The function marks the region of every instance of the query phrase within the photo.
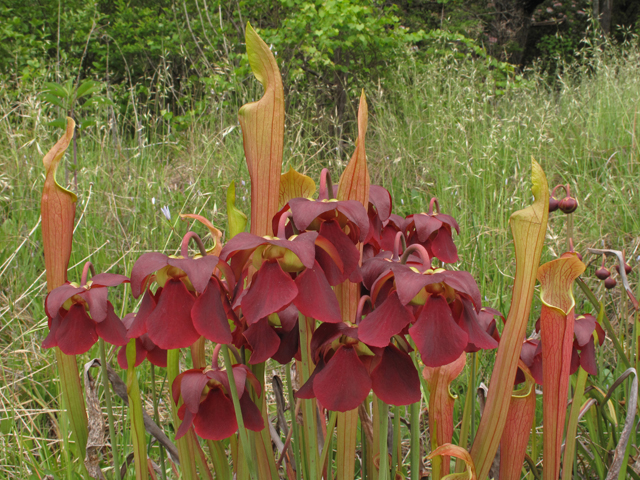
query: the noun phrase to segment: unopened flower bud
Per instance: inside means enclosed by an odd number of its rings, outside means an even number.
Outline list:
[[[549,212],[551,213],[557,210],[558,208],[559,203],[557,199],[555,197],[551,196],[549,198]]]
[[[617,281],[611,276],[607,278],[604,283],[606,289],[611,289],[615,287],[617,283]]]
[[[563,213],[568,214],[573,213],[578,207],[578,201],[571,197],[567,196],[558,202],[558,207]]]
[[[632,269],[632,268],[629,264],[625,263],[625,272],[628,276],[631,273]],[[618,273],[620,273],[619,264],[616,264],[614,268],[615,268]]]
[[[595,274],[597,278],[601,280],[605,280],[610,277],[610,272],[606,267],[602,266],[602,267],[596,270]]]

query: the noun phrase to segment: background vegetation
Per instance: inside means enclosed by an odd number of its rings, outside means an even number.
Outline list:
[[[40,159],[61,133],[56,121],[71,111],[83,125],[67,158],[68,182],[80,197],[70,279],[80,278],[81,261],[89,257],[100,271],[127,273],[141,252],[177,249],[180,236],[192,226],[204,236],[202,228],[179,221],[178,213],[199,213],[225,228],[224,191],[233,179],[238,186],[239,207],[248,212],[248,178],[236,114],[239,106],[262,95],[244,59],[243,25],[250,20],[278,54],[287,96],[285,163],[316,178],[322,166],[331,168],[335,179],[353,151],[353,122],[359,91],[364,88],[371,106],[367,149],[373,181],[391,190],[397,214],[425,210],[432,195],[439,197],[443,211],[454,215],[463,229],[457,240],[462,268],[476,277],[487,304],[507,313],[515,264],[507,221],[510,214],[530,201],[529,161],[532,155],[544,166],[551,185],[569,182],[580,202],[573,229],[578,252],[590,246],[625,249],[637,284],[640,240],[640,170],[637,117],[640,95],[640,58],[634,2],[615,2],[625,25],[605,38],[589,19],[589,4],[578,0],[558,6],[542,4],[533,16],[541,22],[564,15],[566,19],[543,35],[540,25],[523,55],[524,69],[506,63],[489,37],[490,7],[471,1],[381,3],[370,0],[179,1],[41,2],[39,7],[0,0],[0,368],[0,478],[37,478],[65,471],[67,460],[59,452],[68,427],[60,414],[59,389],[53,353],[39,348],[46,334],[44,265],[39,227],[39,206],[43,175]],[[565,250],[566,227],[563,215],[551,216],[544,261]],[[607,293],[595,279],[591,284],[609,303],[607,314],[619,329],[629,328],[619,288]],[[600,354],[600,386],[606,387],[620,374],[609,340]],[[120,433],[127,442],[126,411],[117,400]],[[488,380],[491,354],[482,354],[481,380]],[[150,375],[141,368],[142,392],[150,392]],[[111,299],[119,313],[132,310],[114,295]],[[167,219],[159,209],[167,205],[172,215]],[[589,310],[580,296],[577,311]],[[157,389],[168,389],[159,375]]]

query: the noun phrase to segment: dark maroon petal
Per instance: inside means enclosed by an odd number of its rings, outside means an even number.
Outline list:
[[[163,349],[159,347],[155,347],[154,349],[148,350],[147,357],[150,363],[154,365],[162,368],[166,368],[167,364],[167,350]]]
[[[328,240],[336,249],[342,263],[341,269],[325,250],[316,249],[316,257],[325,272],[330,285],[334,286],[346,280],[358,267],[360,259],[360,252],[346,234],[342,230],[336,220],[323,222],[320,228],[320,236]]]
[[[283,331],[289,331],[296,327],[297,327],[299,315],[299,312],[297,308],[293,303],[286,308],[278,312],[278,316],[280,320],[282,327]]]
[[[338,210],[342,213],[360,229],[359,241],[363,242],[367,236],[369,227],[369,221],[367,211],[361,203],[355,200],[347,200],[338,202]]]
[[[247,293],[242,299],[241,304],[243,313],[249,325],[257,322],[270,314],[281,310],[292,302],[298,294],[298,290],[294,281],[290,276],[282,270],[277,261],[265,262],[260,269],[255,275]]]
[[[498,342],[492,337],[491,337],[478,321],[478,317],[475,309],[471,301],[465,297],[460,297],[463,307],[462,313],[458,325],[467,333],[469,344],[466,351],[476,351],[479,349],[492,349],[498,347]]]
[[[283,365],[289,363],[299,350],[299,328],[297,322],[292,329],[287,331],[282,328],[275,330],[275,332],[280,339],[280,344],[276,353],[270,357]]]
[[[322,322],[333,323],[337,323],[342,322],[342,314],[335,294],[328,282],[320,265],[316,262],[312,269],[307,268],[302,273],[298,275],[295,281],[298,290],[298,294],[293,302],[300,312],[304,315],[313,318]]]
[[[320,358],[309,378],[301,387],[295,394],[295,398],[306,399],[311,399],[316,397],[313,385],[315,378],[325,367],[324,360]]]
[[[606,335],[605,332],[601,326],[597,321],[596,324],[595,333],[597,333],[598,340],[600,347],[603,343]]]
[[[209,440],[222,440],[230,436],[237,431],[238,427],[232,402],[219,388],[213,388],[208,394],[206,398],[201,404],[193,423],[195,431],[200,437]]]
[[[417,321],[409,330],[423,361],[426,366],[437,367],[451,363],[461,355],[468,342],[468,337],[465,331],[460,328],[454,320],[450,309],[445,299],[439,295],[430,295],[419,316]]]
[[[388,222],[382,229],[380,235],[380,246],[383,251],[393,251],[395,239],[397,232],[401,230],[392,223]],[[394,213],[390,217],[390,219],[394,217]]]
[[[168,257],[163,254],[155,252],[150,252],[144,254],[137,260],[132,269],[131,276],[131,287],[133,298],[138,298],[142,292],[143,284],[147,276],[161,269],[167,265]]]
[[[323,214],[337,209],[339,203],[335,201],[317,201],[304,198],[294,198],[289,201],[289,205],[292,211],[294,223],[299,230],[306,230],[311,223],[318,217]]]
[[[372,387],[375,394],[386,403],[394,405],[408,405],[419,401],[421,396],[420,387],[420,382],[418,373],[410,357],[393,345],[389,345],[384,350],[381,360],[371,373]]]
[[[188,410],[195,414],[199,411],[201,397],[204,388],[210,379],[200,370],[184,372],[185,373],[181,380],[180,387],[180,392],[183,400]]]
[[[147,326],[146,322],[148,317],[152,313],[156,306],[156,301],[149,288],[148,288],[144,295],[137,313],[136,313],[133,321],[128,329],[127,336],[130,338],[138,338],[147,333]]]
[[[42,344],[42,348],[47,349],[52,348],[57,346],[56,334],[62,320],[62,318],[59,313],[53,318],[49,320],[49,332]]]
[[[52,318],[56,316],[63,305],[72,296],[86,291],[83,287],[77,288],[70,284],[64,284],[51,291],[48,295],[45,302],[45,309],[48,316]]]
[[[595,349],[594,340],[590,339],[582,348],[580,355],[580,366],[588,373],[594,376],[597,376],[597,365],[595,353]]]
[[[329,361],[324,369],[315,376],[313,387],[316,397],[326,408],[333,411],[344,412],[355,409],[365,400],[371,389],[372,383],[367,370],[358,357],[354,349],[347,346],[341,346]]]
[[[172,257],[167,260],[169,264],[184,271],[187,275],[196,292],[202,293],[207,286],[210,278],[218,262],[218,257],[211,255],[207,255],[207,256],[194,259],[188,258],[177,259]]]
[[[592,340],[593,332],[596,326],[596,318],[592,315],[584,315],[576,318],[574,325],[574,334],[579,346],[583,346]]]
[[[435,217],[442,222],[447,224],[451,227],[455,229],[458,235],[460,231],[459,226],[457,222],[452,216],[445,214],[436,214]]]
[[[574,344],[574,348],[573,346],[572,351],[570,365],[570,375],[573,375],[578,369],[580,365],[580,356],[576,348],[575,343]]]
[[[252,353],[249,362],[251,364],[256,364],[264,362],[278,351],[280,344],[280,339],[271,326],[270,326],[266,317],[251,325],[243,334],[252,349]]]
[[[445,263],[454,263],[458,261],[457,249],[453,241],[451,232],[449,228],[440,228],[435,237],[430,243],[430,249],[433,253],[433,255]]]
[[[305,267],[310,268],[313,266],[315,257],[315,241],[318,235],[314,230],[313,232],[305,232],[297,236],[292,240],[277,239],[268,241],[269,244],[285,248],[296,254]]]
[[[389,271],[394,264],[390,260],[390,259],[383,256],[385,254],[381,254],[378,256],[370,259],[364,262],[361,269],[361,273],[363,278],[363,284],[367,289],[371,290],[373,285],[379,277]]]
[[[386,221],[391,213],[392,209],[392,198],[388,190],[383,187],[376,185],[371,185],[369,192],[369,202],[374,205],[381,221]]]
[[[176,440],[180,439],[188,432],[192,425],[195,417],[193,413],[186,409],[186,405],[182,405],[179,410],[178,416],[182,419],[182,422],[176,433]]]
[[[479,311],[481,307],[482,299],[479,289],[475,280],[471,274],[465,271],[445,271],[444,274],[446,276],[445,283],[453,288],[457,291],[465,294],[470,297],[477,311]]]
[[[444,273],[422,274],[416,272],[406,265],[397,264],[393,264],[392,268],[394,273],[395,281],[400,301],[403,305],[407,305],[425,286],[442,282],[447,278]]]
[[[118,346],[123,346],[127,345],[128,341],[126,327],[115,313],[113,306],[110,302],[107,302],[107,311],[106,318],[101,322],[96,324],[96,333],[108,343]]]
[[[96,286],[109,287],[120,285],[120,284],[129,282],[129,278],[123,275],[117,274],[105,273],[101,273],[91,278],[91,288],[95,288]]]
[[[139,366],[144,360],[147,356],[147,350],[144,349],[142,343],[138,338],[135,342],[136,348],[136,352],[135,367]],[[119,349],[117,357],[118,364],[122,370],[128,370],[128,363],[126,353],[127,346],[124,346]]]
[[[400,301],[396,292],[394,292],[377,308],[360,322],[358,329],[358,336],[361,341],[368,345],[379,347],[386,347],[389,343],[391,337],[399,333],[412,321],[413,317],[409,309],[404,306]]]
[[[310,344],[310,351],[314,357],[318,357],[318,351],[324,346],[332,342],[336,339],[343,335],[356,339],[358,339],[358,329],[350,327],[344,323],[333,324],[329,323],[323,323],[314,331]],[[313,359],[317,362],[317,358]]]
[[[260,383],[257,378],[250,369],[245,365],[241,364],[237,364],[232,367],[236,383],[239,396],[241,397],[246,390],[245,387],[245,382],[248,381],[254,389],[258,396],[262,395],[261,394],[261,387]]]
[[[56,331],[56,339],[58,347],[67,355],[78,355],[86,352],[98,341],[98,336],[96,332],[95,323],[90,319],[82,305],[74,304],[61,321],[60,325]]]
[[[524,364],[529,368],[533,365],[535,356],[536,356],[539,344],[539,341],[534,339],[527,339],[523,344],[521,350],[520,357]]]
[[[418,236],[418,240],[422,243],[425,243],[433,233],[439,230],[442,226],[442,222],[433,216],[425,214],[415,214],[412,218],[415,223],[415,228]]]
[[[193,326],[191,318],[191,312],[195,299],[181,281],[169,278],[166,283],[156,307],[147,318],[147,333],[150,339],[158,346],[166,350],[170,349],[185,348],[193,344],[200,336]]]
[[[259,409],[251,399],[249,395],[243,395],[240,399],[240,405],[245,428],[254,431],[261,431],[264,427],[264,421]]]
[[[87,301],[92,320],[97,323],[103,322],[107,315],[107,308],[108,288],[104,287],[96,287],[79,294],[83,299]]]
[[[227,315],[222,300],[220,287],[217,281],[210,278],[208,287],[204,291],[196,300],[191,312],[194,327],[200,335],[215,343],[230,344],[232,340],[231,330],[227,319]]]
[[[262,237],[246,232],[241,232],[228,241],[224,246],[220,254],[220,260],[227,261],[229,257],[240,251],[253,251],[259,246],[268,243],[268,241]]]

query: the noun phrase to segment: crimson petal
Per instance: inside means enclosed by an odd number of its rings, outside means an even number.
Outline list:
[[[45,301],[45,309],[48,316],[52,318],[56,316],[63,305],[72,296],[86,291],[87,290],[79,286],[79,288],[67,283],[56,288],[49,293]]]
[[[393,345],[389,345],[384,350],[381,360],[371,373],[372,386],[373,390],[378,397],[386,403],[399,406],[402,405],[408,405],[419,401],[421,396],[419,376],[411,358],[406,354]]]
[[[305,267],[310,268],[313,266],[315,257],[315,241],[318,235],[318,233],[314,231],[305,232],[297,236],[292,240],[277,239],[268,241],[269,244],[282,247],[287,249],[294,253]]]
[[[135,367],[139,366],[144,360],[147,356],[147,352],[144,348],[141,341],[138,339],[136,339],[135,344],[136,348],[136,352]],[[128,370],[128,362],[126,352],[127,346],[122,346],[124,347],[120,348],[117,357],[118,364],[122,370]]]
[[[145,280],[148,275],[161,269],[167,265],[168,257],[163,254],[155,252],[150,252],[144,254],[137,260],[132,269],[131,276],[131,287],[133,298],[138,298],[142,292],[142,288]]]
[[[248,363],[252,364],[258,364],[264,362],[278,351],[280,344],[280,339],[270,326],[266,317],[250,326],[243,334],[252,349],[252,353]]]
[[[147,351],[147,358],[149,362],[156,366],[163,368],[167,368],[167,350],[161,348],[157,346]]]
[[[109,302],[107,302],[107,313],[105,319],[101,322],[96,324],[95,328],[97,334],[107,342],[113,345],[120,346],[124,346],[128,343],[126,327],[115,313],[113,305]]]
[[[367,370],[360,360],[355,350],[348,346],[343,346],[338,349],[325,368],[317,374],[314,380],[313,387],[316,398],[328,409],[333,411],[344,412],[355,409],[365,400],[371,389],[372,383]]]
[[[123,283],[129,282],[129,278],[123,275],[118,274],[106,273],[100,273],[90,279],[91,281],[91,288],[95,288],[96,286],[107,287],[111,287],[119,285]]]
[[[378,216],[382,222],[386,221],[390,216],[392,209],[392,198],[388,190],[381,186],[375,185],[370,185],[369,194],[369,202],[375,206]]]
[[[415,214],[412,218],[415,223],[415,227],[419,241],[422,243],[426,242],[433,233],[439,230],[442,226],[442,222],[436,218],[430,215],[424,214]]]
[[[388,345],[391,337],[399,333],[410,323],[413,318],[410,310],[401,303],[396,292],[394,292],[386,298],[383,303],[360,322],[358,329],[358,339],[368,345],[379,347],[384,347]]]
[[[195,417],[193,413],[186,409],[186,405],[182,405],[179,410],[178,415],[182,421],[176,433],[176,440],[181,438],[188,432],[192,425]]]
[[[138,338],[147,333],[147,326],[146,322],[148,317],[152,313],[156,306],[156,300],[148,288],[144,295],[137,313],[130,326],[129,326],[127,334],[128,338]]]
[[[240,405],[245,428],[254,431],[261,431],[264,427],[264,421],[259,409],[251,399],[249,395],[243,395],[240,399]]]
[[[293,300],[294,304],[303,315],[313,318],[322,322],[331,323],[338,323],[342,322],[342,316],[336,295],[329,284],[320,265],[316,261],[312,269],[308,268],[298,275],[295,281],[298,291],[298,296]]]
[[[430,243],[430,249],[433,255],[445,263],[454,263],[458,261],[457,249],[453,241],[450,228],[440,228],[435,237]]]
[[[198,369],[193,371],[187,371],[181,379],[180,388],[181,395],[188,410],[195,414],[199,411],[201,397],[204,388],[210,379]]]
[[[56,331],[56,337],[57,345],[66,355],[77,355],[85,353],[95,344],[98,339],[94,322],[90,319],[82,305],[74,304],[62,319],[60,325]]]
[[[187,258],[177,259],[169,258],[168,263],[173,266],[182,270],[186,273],[194,288],[198,293],[202,293],[207,286],[210,278],[218,262],[218,257],[212,255],[209,255],[195,259]]]
[[[584,315],[576,319],[574,325],[574,334],[578,344],[581,347],[585,345],[589,342],[593,343],[592,336],[594,330],[596,326],[596,318],[592,315]]]
[[[409,333],[413,339],[425,366],[436,367],[451,363],[461,355],[468,342],[467,333],[458,326],[454,320],[446,299],[439,295],[430,295],[427,300],[415,324],[409,329]]]
[[[324,361],[321,357],[315,367],[309,378],[301,387],[295,394],[295,398],[306,399],[311,399],[316,397],[313,386],[315,378],[325,367]]]
[[[487,332],[479,323],[477,314],[470,299],[461,296],[460,298],[463,305],[462,313],[458,325],[467,333],[469,345],[467,347],[467,351],[476,351],[479,349],[492,349],[498,347],[498,342],[491,336]]]
[[[232,342],[232,336],[230,327],[227,319],[227,315],[222,302],[220,286],[216,280],[210,279],[207,287],[202,294],[196,300],[191,312],[194,327],[200,335],[213,342],[217,343],[228,344]]]
[[[292,329],[287,331],[283,328],[276,330],[276,333],[280,339],[280,344],[276,353],[270,357],[283,365],[289,363],[299,350],[299,328],[297,322]]]
[[[479,289],[475,280],[471,274],[465,271],[445,271],[444,274],[446,278],[444,282],[445,283],[457,291],[468,295],[471,299],[477,311],[479,311],[481,307],[482,299]]]
[[[246,295],[242,298],[241,303],[243,313],[249,326],[272,313],[279,311],[291,303],[298,294],[298,290],[294,281],[290,276],[282,270],[277,261],[265,262],[260,269],[255,275],[251,285]]]
[[[167,350],[187,347],[193,344],[200,336],[193,326],[191,318],[191,312],[195,299],[181,281],[170,278],[166,283],[155,308],[147,318],[147,333],[150,339],[158,346]]]
[[[597,376],[597,364],[596,360],[595,351],[594,339],[592,337],[582,348],[580,355],[580,364],[585,371],[593,376]]]
[[[97,323],[103,322],[107,315],[107,310],[108,288],[104,287],[95,287],[97,288],[92,288],[78,295],[87,301],[92,320]]]
[[[206,398],[200,405],[198,413],[194,418],[193,425],[196,432],[200,437],[209,440],[222,440],[230,436],[238,430],[233,404],[230,399],[218,388],[214,388],[208,394]]]
[[[394,275],[400,301],[403,305],[407,305],[425,286],[442,282],[447,278],[444,273],[422,274],[416,272],[406,265],[396,264],[392,264],[392,268]]]
[[[42,344],[42,348],[47,349],[52,348],[57,346],[56,334],[62,320],[60,313],[58,313],[55,317],[49,320],[49,332]]]
[[[293,198],[288,202],[292,212],[295,225],[300,230],[306,230],[307,228],[316,218],[325,213],[335,210],[339,203],[335,201],[317,201],[304,198]]]

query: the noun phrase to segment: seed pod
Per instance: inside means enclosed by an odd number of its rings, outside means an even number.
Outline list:
[[[628,264],[625,261],[625,272],[628,276],[631,273],[632,269],[632,267]],[[616,264],[615,267],[614,267],[617,272],[620,273],[619,264]]]
[[[617,281],[611,276],[607,278],[604,283],[606,289],[611,289],[615,287],[617,283]]]
[[[597,278],[601,280],[606,280],[609,276],[610,278],[610,272],[606,267],[605,269],[604,264],[602,267],[596,270],[595,274]]]
[[[570,196],[568,196],[558,201],[558,207],[563,213],[568,214],[573,213],[578,207],[578,201]]]
[[[558,205],[559,203],[557,199],[555,197],[551,196],[549,198],[549,211],[550,213],[555,211],[558,209]]]

